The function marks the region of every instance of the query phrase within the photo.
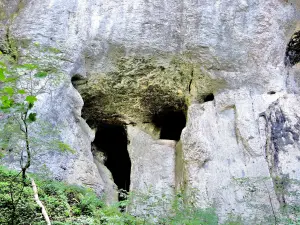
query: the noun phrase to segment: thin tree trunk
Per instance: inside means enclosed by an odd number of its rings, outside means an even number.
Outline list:
[[[26,121],[27,117],[27,111],[26,113],[23,120],[24,125],[25,129],[24,133],[25,137],[26,147],[27,160],[25,166],[22,165],[22,174],[23,182],[25,182],[26,174],[26,170],[30,167],[31,163],[31,156],[29,140],[29,135],[28,126]]]
[[[32,188],[33,188],[34,196],[36,203],[41,207],[43,216],[47,224],[47,225],[51,225],[51,223],[48,215],[46,209],[43,204],[40,200],[38,194],[38,192],[37,187],[33,178],[31,178]]]

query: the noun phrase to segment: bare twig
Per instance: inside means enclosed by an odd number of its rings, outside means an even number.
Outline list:
[[[42,202],[41,202],[39,198],[38,193],[37,187],[33,178],[31,178],[32,188],[33,188],[34,196],[36,202],[41,208],[43,216],[47,224],[47,225],[51,225],[51,223],[45,207]]]

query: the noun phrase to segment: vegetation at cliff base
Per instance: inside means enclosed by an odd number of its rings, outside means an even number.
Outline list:
[[[0,225],[11,224],[11,212],[15,209],[14,218],[14,224],[27,225],[43,225],[45,222],[40,208],[33,197],[33,190],[30,183],[30,178],[34,178],[38,187],[38,191],[39,197],[47,210],[52,225],[148,225],[218,225],[220,221],[214,209],[200,209],[195,207],[191,204],[182,204],[182,195],[178,194],[173,201],[172,206],[168,213],[158,217],[153,222],[153,215],[150,207],[143,215],[135,216],[128,209],[131,203],[130,197],[126,200],[110,205],[105,204],[105,199],[99,198],[92,189],[82,187],[52,180],[46,180],[29,173],[23,186],[23,181],[21,176],[17,176],[19,172],[7,169],[6,167],[0,166]],[[278,224],[291,225],[300,224],[298,219],[285,218],[278,220]],[[222,225],[240,225],[244,224],[241,218],[234,216],[227,221]],[[145,204],[149,204],[148,200],[156,196],[144,196],[142,200]],[[275,224],[266,221],[265,223],[256,223],[259,224]],[[14,203],[12,203],[12,194],[14,197]]]
[[[75,225],[92,224],[110,224],[108,223],[104,223],[105,218],[114,215],[114,217],[122,217],[126,219],[125,215],[121,214],[117,207],[110,207],[109,210],[106,208],[104,202],[98,198],[92,190],[73,185],[66,185],[65,183],[48,180],[44,180],[36,178],[40,200],[44,203],[52,223],[53,224],[65,224]],[[26,180],[26,184],[22,191],[22,178],[17,176],[18,172],[9,170],[4,167],[0,167],[0,224],[9,224],[13,204],[12,203],[11,195],[13,192],[16,198],[21,197],[16,207],[15,220],[15,224],[22,224],[26,225],[31,224],[45,224],[40,208],[36,203],[33,197],[33,191],[29,179]],[[11,184],[11,182],[14,177],[16,178]]]
[[[51,180],[45,180],[31,174],[28,177],[34,177],[37,185],[39,197],[45,206],[52,224],[55,225],[94,225],[98,224],[109,225],[148,225],[152,224],[171,225],[197,225],[202,224],[213,225],[218,223],[218,218],[213,210],[195,210],[190,207],[183,209],[178,207],[174,205],[174,212],[161,218],[158,218],[156,222],[150,222],[151,214],[139,217],[134,216],[127,212],[121,212],[120,206],[127,207],[128,201],[119,202],[109,206],[104,203],[104,199],[100,199],[91,189],[85,188],[75,185],[69,185],[65,183]],[[46,224],[40,208],[36,203],[33,197],[33,191],[29,180],[27,177],[25,187],[22,186],[22,176],[17,176],[19,172],[10,170],[0,165],[0,224],[10,224],[11,218],[11,211],[15,210],[14,224],[27,225],[39,225]],[[14,201],[19,201],[18,204],[12,204],[12,193],[14,196]],[[16,205],[15,209],[12,208]]]

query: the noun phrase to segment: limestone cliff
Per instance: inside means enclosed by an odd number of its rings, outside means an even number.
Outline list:
[[[60,138],[76,149],[76,154],[59,154],[53,152],[36,157],[35,171],[44,163],[55,177],[69,182],[91,186],[100,194],[106,193],[110,202],[116,199],[116,184],[120,187],[134,191],[154,190],[172,195],[177,190],[193,193],[195,203],[200,207],[215,207],[223,220],[230,215],[240,216],[249,222],[271,215],[274,221],[281,206],[300,204],[297,195],[290,195],[299,189],[300,173],[299,159],[300,155],[299,142],[300,129],[299,68],[298,64],[300,52],[300,40],[296,38],[292,45],[290,39],[299,29],[300,1],[268,0],[117,0],[0,0],[0,20],[1,50],[9,54],[16,54],[19,61],[48,58],[42,47],[51,48],[58,69],[70,77],[51,94],[42,94],[38,108],[39,114],[54,124],[60,125],[63,134]],[[123,149],[122,156],[117,152],[111,153],[113,149]],[[12,51],[12,43],[18,47],[17,54]],[[123,173],[118,175],[117,166]]]

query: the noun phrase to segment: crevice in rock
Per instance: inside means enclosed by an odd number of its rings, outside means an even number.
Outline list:
[[[280,165],[280,152],[286,151],[285,146],[293,144],[299,142],[299,133],[300,127],[299,123],[293,124],[287,119],[278,102],[278,100],[270,105],[266,112],[260,114],[260,116],[264,118],[266,122],[266,140],[265,151],[266,157],[269,167],[270,172],[273,182],[276,195],[279,202],[282,206],[286,206],[286,194],[288,193],[287,189],[289,185],[289,180],[286,174],[284,174]]]
[[[185,178],[186,177],[185,172],[184,158],[183,154],[182,143],[180,140],[176,145],[175,166],[175,186],[177,193],[186,189],[186,185]]]
[[[300,31],[296,31],[298,32],[294,33],[289,43],[288,43],[285,55],[285,66],[290,67],[291,67],[300,62]]]
[[[152,116],[152,122],[156,127],[160,129],[160,139],[165,139],[179,141],[180,139],[181,133],[186,124],[186,116],[184,111],[182,110],[174,110],[167,108],[165,108],[158,113],[157,113]]]
[[[93,143],[96,147],[97,151],[103,152],[104,156],[104,165],[109,169],[112,174],[115,183],[118,187],[119,190],[124,190],[128,192],[130,187],[130,182],[131,162],[127,148],[128,142],[126,126],[122,125],[110,124],[100,123],[99,125],[98,123],[95,139]],[[124,198],[119,194],[119,200],[122,200]]]
[[[5,36],[4,36],[3,40],[0,40],[0,52],[1,52],[6,55],[9,55],[16,63],[18,60],[19,56],[19,52],[17,44],[15,40],[13,40],[10,29],[10,27],[11,26],[7,25],[6,30]]]

